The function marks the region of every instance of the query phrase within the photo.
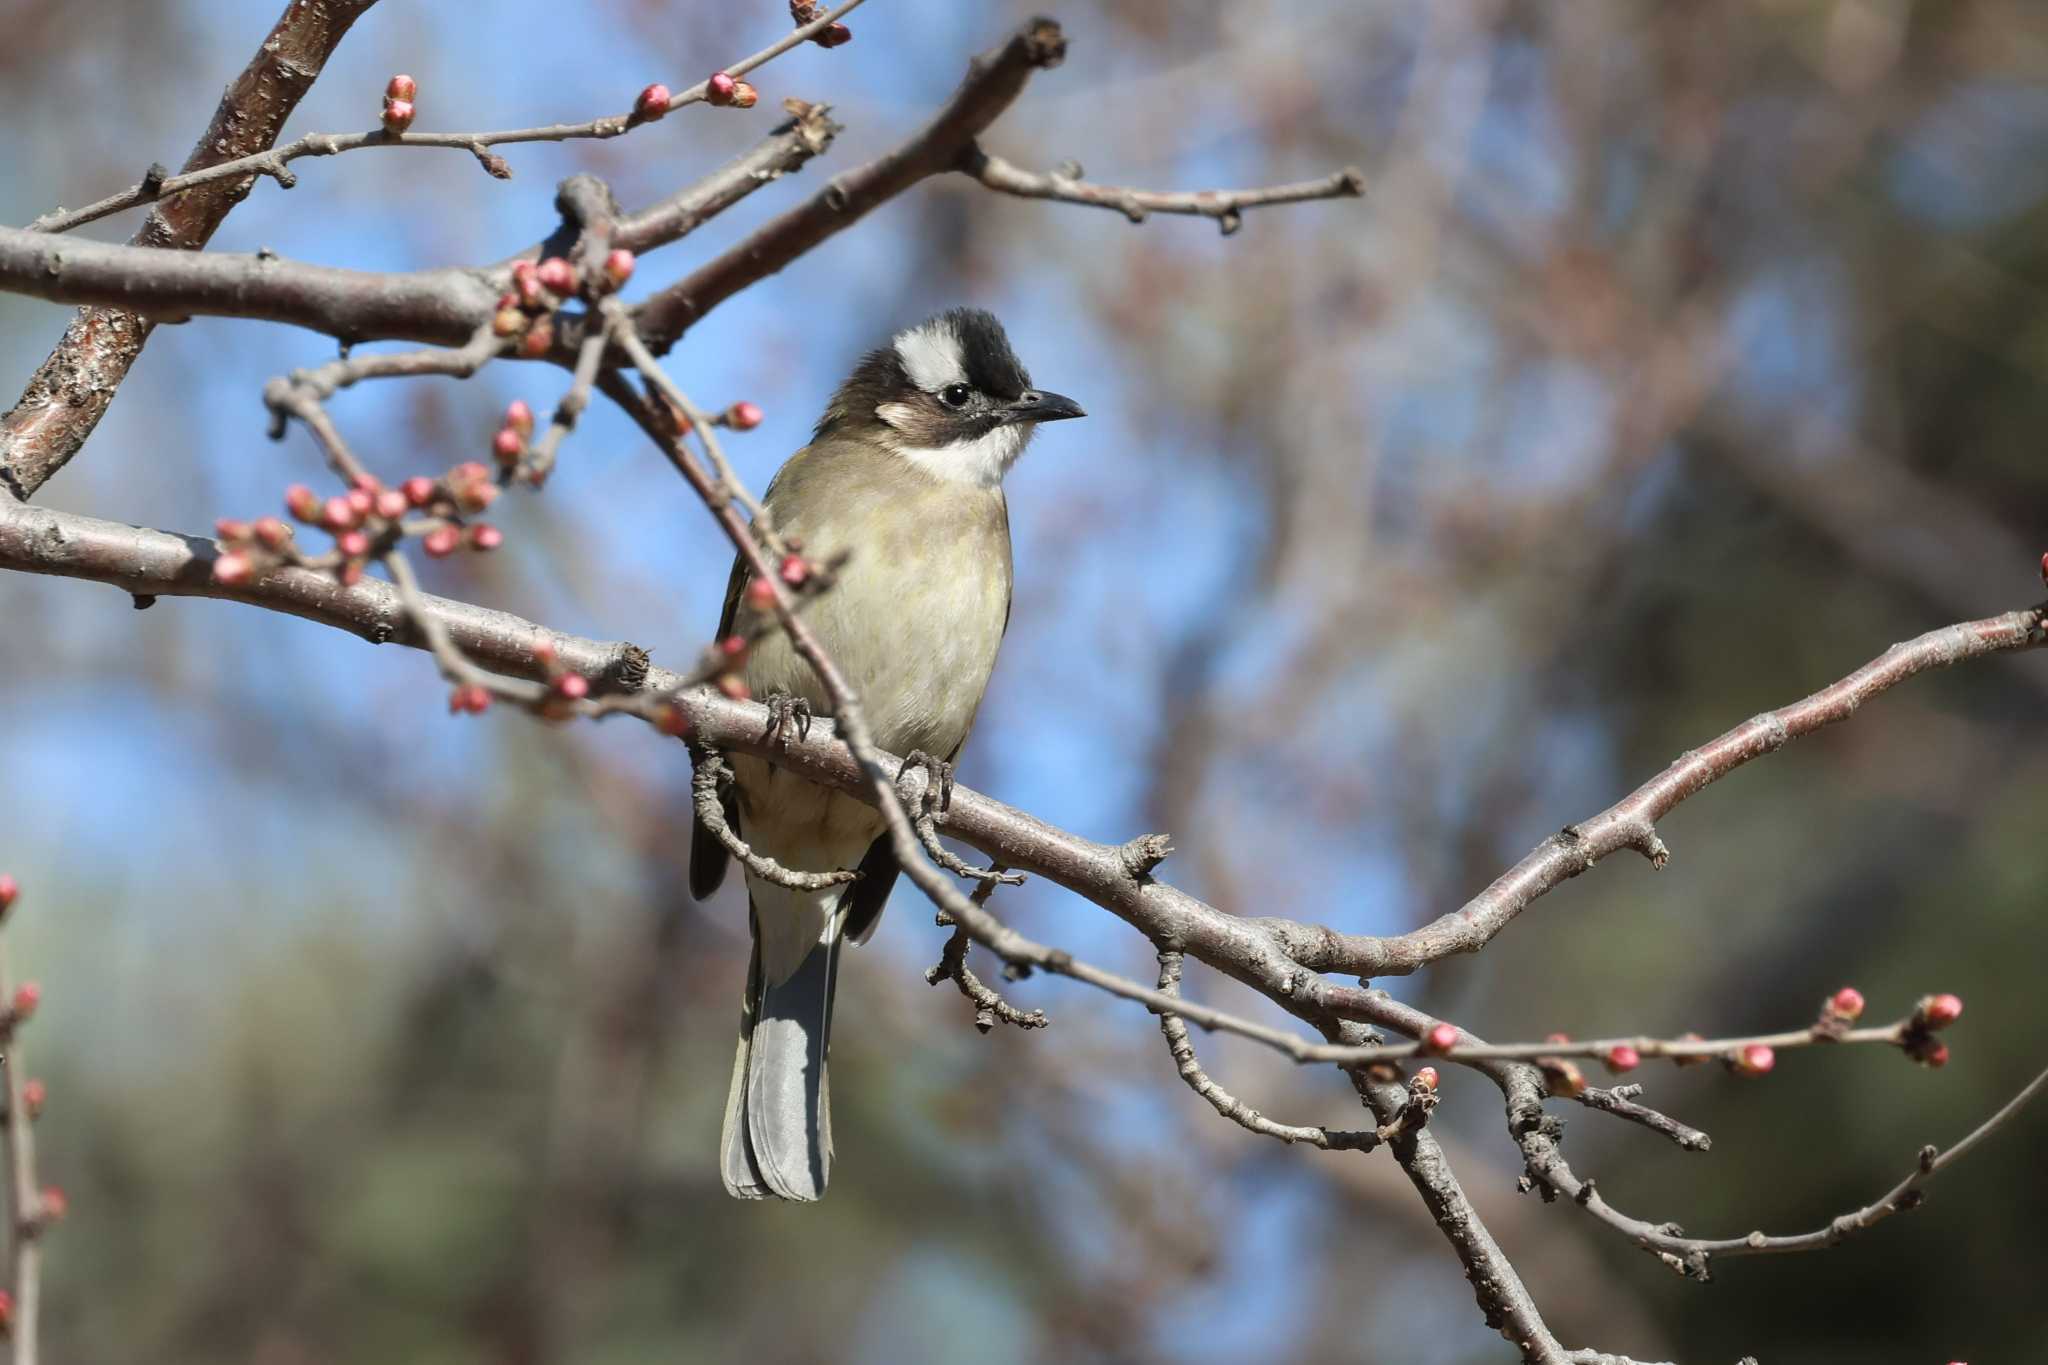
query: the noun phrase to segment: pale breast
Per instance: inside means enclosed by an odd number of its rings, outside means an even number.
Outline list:
[[[932,480],[884,452],[865,450],[801,455],[783,475],[768,502],[779,529],[802,537],[807,557],[825,562],[842,549],[851,553],[834,586],[808,605],[803,616],[854,684],[878,743],[898,754],[918,748],[943,759],[958,750],[968,734],[994,666],[1010,607],[1011,567],[1007,514],[1000,490]],[[779,632],[758,646],[745,674],[756,695],[779,689],[804,697],[822,712],[827,709],[822,689]]]

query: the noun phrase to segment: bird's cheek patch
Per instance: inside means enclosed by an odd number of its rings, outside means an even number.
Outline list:
[[[898,402],[890,402],[879,405],[875,410],[875,415],[894,430],[907,431],[920,415],[912,405]]]

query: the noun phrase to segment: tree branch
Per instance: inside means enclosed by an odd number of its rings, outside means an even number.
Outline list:
[[[147,340],[154,323],[117,305],[83,309],[74,317],[57,346],[34,374],[15,407],[0,420],[0,485],[23,498],[31,496],[84,445]],[[292,0],[240,75],[230,85],[183,168],[190,173],[270,147],[350,27],[376,0]],[[204,246],[232,208],[245,197],[255,177],[246,175],[221,180],[156,208],[130,241],[136,247],[190,251]]]
[[[958,169],[991,190],[1023,198],[1057,201],[1099,207],[1123,213],[1133,223],[1141,223],[1152,213],[1204,216],[1216,219],[1224,235],[1231,235],[1241,227],[1243,211],[1255,207],[1362,195],[1365,185],[1363,173],[1350,167],[1318,180],[1251,189],[1162,192],[1085,182],[1079,165],[1070,162],[1048,174],[1032,173],[975,145],[969,146]]]

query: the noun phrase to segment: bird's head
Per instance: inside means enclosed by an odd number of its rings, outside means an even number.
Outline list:
[[[1035,388],[994,315],[980,309],[956,308],[898,333],[889,344],[868,354],[837,393],[818,426],[816,440],[832,435],[857,435],[878,442],[933,477],[995,488],[1021,453],[1039,423],[1086,415],[1072,398]]]

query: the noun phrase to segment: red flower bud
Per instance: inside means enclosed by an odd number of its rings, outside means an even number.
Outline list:
[[[2044,583],[2048,583],[2048,553],[2044,553],[2042,557],[2041,566],[2041,572]]]
[[[449,700],[449,709],[451,713],[481,714],[487,711],[493,700],[489,691],[479,684],[465,684],[452,689]]]
[[[1421,1050],[1426,1053],[1440,1055],[1448,1053],[1459,1042],[1459,1030],[1453,1025],[1446,1022],[1439,1022],[1431,1027],[1421,1039]]]
[[[1937,1042],[1919,1052],[1917,1059],[1930,1068],[1937,1068],[1945,1066],[1950,1057],[1950,1048],[1944,1043]]]
[[[360,559],[366,557],[370,550],[370,540],[366,532],[359,529],[348,531],[337,538],[336,544],[341,553],[352,559]]]
[[[1432,1091],[1439,1089],[1440,1077],[1437,1068],[1430,1066],[1424,1066],[1415,1073],[1411,1080],[1411,1087]]]
[[[772,583],[765,579],[755,578],[750,580],[745,590],[744,597],[746,604],[750,609],[760,612],[772,611],[775,601],[775,593]]]
[[[402,133],[409,128],[414,118],[414,106],[412,101],[404,99],[387,99],[383,106],[382,123],[387,132],[394,134]]]
[[[39,1212],[43,1222],[58,1222],[65,1217],[68,1211],[68,1199],[60,1186],[48,1185],[41,1191]]]
[[[581,700],[588,695],[590,688],[589,681],[583,675],[573,672],[565,672],[555,676],[551,681],[552,688],[557,695],[569,700]]]
[[[511,268],[514,287],[523,306],[529,308],[537,308],[542,300],[536,262],[523,259],[515,262]]]
[[[41,992],[39,984],[32,980],[23,983],[15,992],[12,1003],[12,1008],[17,1021],[26,1020],[34,1015],[40,1004]]]
[[[534,429],[535,421],[532,409],[523,399],[515,399],[508,405],[505,416],[505,425],[522,437],[530,437]]]
[[[374,496],[368,489],[356,488],[346,493],[345,498],[357,519],[370,515],[374,507]]]
[[[631,276],[636,266],[636,258],[633,252],[624,248],[614,248],[607,255],[604,262],[604,274],[611,287],[615,289],[623,286]]]
[[[239,551],[230,551],[222,554],[213,561],[211,572],[213,580],[225,586],[235,587],[248,582],[253,576],[253,564],[248,555]]]
[[[377,515],[387,520],[396,520],[403,516],[408,507],[408,499],[402,491],[394,489],[385,489],[375,495],[374,508]]]
[[[453,526],[441,526],[425,534],[422,540],[422,549],[430,558],[444,558],[458,549],[461,543],[461,532]]]
[[[301,522],[312,523],[320,519],[322,507],[321,500],[307,485],[293,484],[286,489],[285,504],[288,513]]]
[[[1618,1044],[1608,1050],[1603,1060],[1610,1071],[1620,1075],[1634,1069],[1641,1064],[1641,1055],[1635,1047],[1625,1044]]]
[[[758,90],[747,81],[736,81],[730,103],[734,108],[745,109],[754,107],[758,101]]]
[[[1943,993],[1926,998],[1920,1003],[1918,1013],[1928,1028],[1938,1030],[1955,1022],[1963,1011],[1963,1003],[1955,994]]]
[[[47,1097],[47,1089],[45,1084],[40,1078],[31,1078],[24,1083],[22,1090],[22,1101],[25,1111],[31,1119],[38,1116],[44,1107]]]
[[[1852,1021],[1860,1017],[1866,1006],[1865,998],[1860,991],[1853,987],[1843,987],[1831,996],[1826,1007],[1826,1012],[1842,1020]]]
[[[761,425],[761,405],[742,399],[725,410],[726,425],[737,431],[750,431]]]
[[[544,259],[537,268],[537,278],[539,283],[551,292],[562,297],[572,296],[577,290],[577,273],[566,258],[555,256]]]
[[[12,874],[0,874],[0,913],[3,913],[12,906],[19,896],[20,887],[17,879]]]
[[[494,455],[501,463],[508,464],[516,463],[524,451],[524,442],[519,432],[510,426],[499,428],[492,439],[492,450]]]
[[[1775,1064],[1775,1052],[1769,1045],[1751,1044],[1739,1048],[1730,1059],[1731,1067],[1740,1074],[1752,1076],[1762,1075],[1772,1070]]]
[[[787,586],[800,587],[810,576],[810,566],[800,555],[788,554],[782,559],[778,567],[778,575]]]
[[[706,83],[706,101],[715,105],[728,105],[732,103],[734,94],[738,84],[732,76],[722,70],[711,74]]]
[[[522,333],[527,325],[527,315],[516,308],[502,308],[495,313],[492,322],[493,334],[503,338],[508,338]]]
[[[664,84],[656,83],[644,88],[636,99],[632,117],[637,121],[651,121],[660,119],[670,110],[671,92]]]
[[[16,1316],[16,1308],[15,1301],[11,1293],[5,1290],[0,1290],[0,1337],[11,1336]]]
[[[249,522],[228,518],[217,519],[215,526],[217,539],[225,543],[243,542],[251,539],[252,531]]]
[[[415,476],[406,480],[401,489],[408,503],[415,508],[425,507],[432,499],[435,491],[434,481],[422,476]]]
[[[468,533],[468,541],[472,549],[480,551],[493,551],[503,544],[504,536],[500,529],[490,524],[480,523],[470,527]]]
[[[689,736],[691,728],[688,716],[680,706],[671,703],[664,705],[657,710],[654,719],[655,727],[662,733],[671,737],[682,738]]]
[[[291,540],[292,534],[290,527],[280,519],[273,516],[265,516],[256,520],[251,527],[256,540],[272,551],[283,549]]]
[[[339,532],[355,527],[361,515],[347,497],[337,495],[327,499],[321,508],[321,521],[328,529]]]
[[[416,98],[416,83],[410,75],[398,74],[391,77],[384,92],[387,99],[412,100]]]
[[[543,315],[534,319],[522,338],[518,349],[521,356],[530,359],[544,358],[553,345],[553,324],[550,316]]]
[[[841,22],[832,24],[814,36],[813,41],[820,46],[828,49],[837,47],[851,41],[853,36],[848,25]]]
[[[722,638],[715,647],[719,653],[727,662],[730,667],[739,667],[749,653],[749,644],[743,636],[735,634]]]
[[[450,484],[461,484],[489,480],[491,476],[489,469],[480,462],[471,460],[460,463],[450,471],[448,476]]]
[[[736,701],[746,701],[751,699],[751,692],[744,680],[736,673],[726,673],[719,676],[716,682],[718,689],[727,697]]]

